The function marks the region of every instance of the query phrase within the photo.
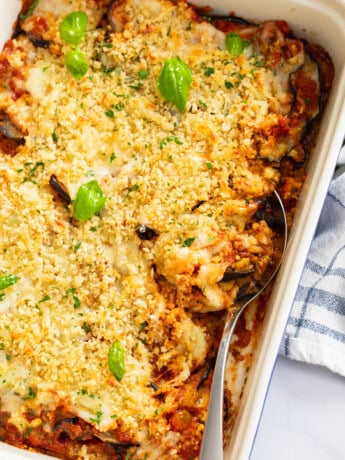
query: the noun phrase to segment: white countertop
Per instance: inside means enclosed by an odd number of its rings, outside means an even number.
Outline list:
[[[298,362],[279,357],[273,375],[250,460],[345,460],[345,378],[331,372],[327,369]]]

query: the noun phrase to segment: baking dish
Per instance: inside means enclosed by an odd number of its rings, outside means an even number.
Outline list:
[[[230,443],[225,455],[227,459],[235,459],[248,458],[278,347],[304,262],[333,170],[342,138],[341,121],[344,115],[343,101],[344,97],[344,64],[341,52],[337,45],[343,37],[345,9],[341,2],[289,2],[270,4],[265,1],[247,3],[244,7],[239,1],[223,3],[221,9],[216,2],[206,4],[220,13],[226,14],[232,11],[240,16],[253,19],[285,18],[297,34],[322,44],[330,53],[334,61],[336,72],[336,77],[333,90],[323,122],[314,158],[309,167],[309,173],[299,209],[291,236],[286,258],[274,291],[257,352],[251,369]],[[3,3],[2,8],[9,7],[8,11],[1,12],[0,16],[5,23],[6,28],[0,27],[8,33],[20,2],[7,2]],[[16,451],[4,445],[3,451],[7,458],[39,458],[38,455],[19,451],[16,457],[9,453]],[[308,16],[308,26],[303,20]],[[268,17],[266,11],[270,12]]]

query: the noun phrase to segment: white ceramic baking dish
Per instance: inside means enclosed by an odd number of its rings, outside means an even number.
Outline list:
[[[227,460],[248,460],[250,454],[280,343],[308,251],[335,166],[339,150],[343,140],[345,121],[345,55],[342,44],[345,43],[345,1],[337,0],[248,0],[194,0],[194,4],[211,6],[216,13],[223,14],[233,12],[238,16],[254,20],[285,19],[297,35],[324,46],[332,57],[335,67],[335,81],[329,102],[323,119],[315,152],[309,166],[309,171],[289,241],[286,256],[277,279],[247,382],[229,444],[223,457]],[[20,0],[0,0],[0,47],[6,38],[10,36],[12,25],[20,6]],[[22,451],[0,442],[0,458],[8,460],[52,458],[30,452]]]

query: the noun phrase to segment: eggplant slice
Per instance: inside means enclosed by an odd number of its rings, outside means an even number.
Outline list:
[[[29,39],[35,47],[44,48],[49,48],[52,41],[51,39],[48,39],[47,32],[49,29],[48,23],[44,17],[34,15],[35,10],[39,8],[43,0],[27,0],[23,2],[23,6],[18,18],[12,37],[15,38],[22,33],[26,34]]]
[[[136,233],[138,237],[142,240],[151,240],[157,236],[158,236],[158,234],[155,230],[144,224],[140,224],[136,229]]]
[[[110,6],[108,12],[108,20],[111,27],[114,32],[122,32],[127,21],[127,20],[123,13],[121,9],[121,4],[125,2],[122,0],[115,0]]]
[[[241,271],[235,271],[230,267],[228,267],[225,271],[223,277],[220,281],[221,282],[226,282],[237,279],[246,277],[254,274],[255,272],[255,270]]]
[[[20,129],[14,124],[10,118],[6,113],[2,112],[0,115],[0,150],[5,154],[12,156],[16,155],[18,147],[25,144],[25,139],[24,135]]]
[[[124,449],[127,449],[131,447],[139,447],[140,445],[139,443],[131,442],[120,442],[112,433],[106,432],[98,432],[94,431],[93,434],[94,436],[102,441]]]
[[[52,174],[50,177],[49,184],[54,191],[65,204],[68,205],[71,203],[71,198],[68,191],[66,186],[59,180],[55,174]]]

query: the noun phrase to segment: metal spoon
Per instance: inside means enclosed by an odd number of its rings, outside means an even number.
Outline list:
[[[223,409],[224,387],[224,380],[226,364],[229,346],[237,321],[246,307],[264,290],[276,274],[280,265],[285,251],[287,236],[287,226],[286,217],[283,205],[277,192],[274,192],[267,200],[266,212],[265,210],[262,216],[275,233],[275,242],[276,246],[274,252],[273,257],[275,257],[262,278],[256,286],[257,290],[248,296],[243,296],[237,302],[235,314],[232,310],[227,312],[224,328],[217,356],[210,396],[208,411],[200,453],[199,460],[219,460],[223,459]]]

